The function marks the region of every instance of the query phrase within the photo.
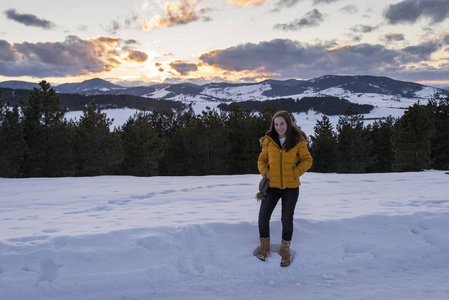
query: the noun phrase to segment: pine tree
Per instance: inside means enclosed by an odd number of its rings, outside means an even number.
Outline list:
[[[153,110],[153,111],[145,113],[145,117],[150,122],[151,126],[157,133],[160,138],[170,137],[172,133],[176,130],[177,126],[176,114],[171,110]]]
[[[119,133],[110,131],[113,120],[107,118],[106,114],[101,112],[95,103],[91,103],[83,113],[77,125],[75,132],[75,147],[78,169],[78,175],[86,176],[113,174],[119,171],[119,167],[123,159],[121,138]]]
[[[197,117],[191,105],[186,111],[178,113],[174,119],[172,128],[163,136],[164,152],[164,157],[160,160],[159,174],[165,176],[169,175],[174,176],[182,176],[191,175],[192,171],[189,163],[190,159],[187,158],[188,149],[185,140],[186,140],[187,128],[189,124],[196,121]]]
[[[72,129],[70,125],[64,118],[67,109],[59,107],[59,97],[46,81],[39,82],[40,89],[34,88],[30,94],[28,103],[22,107],[22,112],[24,120],[24,129],[26,146],[25,153],[24,169],[26,176],[64,176],[71,175],[73,170],[73,164],[71,163],[72,153],[71,143],[72,135]]]
[[[367,131],[364,127],[364,117],[358,113],[351,104],[344,116],[340,117],[337,125],[338,137],[338,144],[341,160],[341,172],[346,173],[361,173],[365,172],[367,167],[371,164],[372,159],[370,155],[370,147],[371,147]]]
[[[244,174],[257,173],[257,167],[256,163],[260,150],[258,139],[263,135],[264,131],[259,129],[257,125],[256,118],[249,109],[243,109],[236,104],[231,104],[230,110],[227,115],[226,123],[226,127],[228,135],[229,152],[228,160],[229,172],[232,174]]]
[[[257,144],[257,153],[260,154],[261,150],[260,138],[264,137],[266,133],[270,128],[272,118],[277,111],[275,107],[269,105],[265,105],[261,111],[257,114],[253,120],[252,125],[255,134],[254,139],[255,139],[254,143],[255,147]],[[258,155],[255,162],[253,162],[257,171],[257,161]]]
[[[23,128],[19,112],[18,104],[11,108],[8,107],[8,103],[5,103],[0,92],[0,177],[20,177],[22,174],[21,166],[24,158],[24,149],[25,145]]]
[[[393,154],[391,141],[394,133],[394,127],[396,119],[390,116],[383,120],[375,121],[371,128],[369,127],[370,136],[372,141],[371,155],[373,158],[373,162],[369,169],[370,172],[391,172],[394,159],[394,154]]]
[[[124,160],[122,164],[122,173],[137,176],[147,176],[158,175],[158,170],[160,161],[163,156],[163,148],[162,140],[150,123],[149,118],[149,114],[142,112],[134,114],[134,117],[129,119],[122,128],[122,138],[124,150]]]
[[[397,122],[394,131],[392,142],[394,156],[393,171],[419,171],[430,168],[431,164],[431,141],[434,131],[434,125],[427,110],[416,102],[412,107],[411,106]]]
[[[264,128],[264,133],[268,131],[271,123],[272,118],[277,111],[278,110],[274,107],[269,105],[265,105],[261,111],[259,115],[260,122],[261,127]]]
[[[427,106],[427,108],[431,114],[435,130],[433,137],[431,139],[431,163],[432,168],[440,170],[445,170],[449,169],[449,95],[445,98],[440,98],[437,94],[436,99],[432,99]]]
[[[218,114],[217,110],[202,111],[202,115],[197,116],[192,122],[188,123],[184,130],[183,141],[185,148],[185,159],[192,175],[213,175],[228,174],[228,169],[226,163],[226,158],[229,154],[229,146],[226,139],[227,137],[223,115]]]
[[[312,167],[312,171],[317,172],[338,172],[340,168],[340,154],[338,148],[338,143],[336,134],[330,121],[327,116],[323,115],[321,121],[319,119],[314,129],[314,136],[309,137],[312,141],[310,149],[311,154],[314,159],[314,162]]]

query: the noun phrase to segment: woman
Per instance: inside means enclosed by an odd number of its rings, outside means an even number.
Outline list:
[[[265,136],[260,139],[262,150],[258,159],[258,168],[261,175],[265,178],[269,179],[269,186],[265,198],[261,203],[258,220],[260,239],[260,250],[257,256],[260,260],[265,261],[268,255],[270,248],[270,231],[269,224],[271,216],[279,200],[282,199],[282,238],[280,254],[282,258],[281,263],[282,268],[290,264],[290,245],[293,232],[293,217],[296,204],[298,199],[300,182],[299,177],[307,171],[312,165],[313,160],[308,150],[305,133],[298,128],[293,122],[289,112],[285,111],[279,111],[272,118],[270,129]]]

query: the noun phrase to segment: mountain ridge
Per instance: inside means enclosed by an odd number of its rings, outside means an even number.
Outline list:
[[[260,101],[283,98],[289,98],[300,99],[304,97],[313,97],[330,96],[339,97],[356,103],[363,98],[365,102],[373,95],[377,95],[387,101],[413,100],[418,101],[431,98],[437,93],[444,95],[449,95],[449,91],[439,88],[411,82],[395,80],[388,77],[367,75],[344,76],[340,75],[327,75],[307,80],[299,80],[295,79],[281,80],[268,79],[260,82],[252,83],[210,83],[199,85],[188,83],[179,83],[173,84],[165,83],[133,87],[124,87],[99,78],[95,78],[78,83],[69,83],[58,85],[53,87],[57,93],[66,94],[95,95],[129,95],[150,98],[186,102],[235,102],[255,100]],[[24,81],[22,85],[17,81],[0,82],[0,88],[5,87],[16,89],[29,89],[37,85]]]

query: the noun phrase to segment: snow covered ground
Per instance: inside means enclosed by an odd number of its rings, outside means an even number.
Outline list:
[[[300,197],[295,216],[295,229],[292,242],[293,263],[287,268],[279,267],[280,257],[274,250],[265,263],[252,256],[258,244],[257,214],[259,205],[254,198],[261,175],[208,176],[202,177],[139,177],[111,176],[71,178],[0,179],[0,300],[29,299],[114,299],[330,299],[449,299],[449,176],[440,170],[407,173],[369,174],[329,174],[307,173],[303,176]],[[281,230],[279,205],[271,221],[272,250],[279,247]]]

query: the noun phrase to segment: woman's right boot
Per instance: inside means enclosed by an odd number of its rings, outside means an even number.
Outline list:
[[[257,256],[257,258],[263,261],[265,261],[268,256],[268,255],[270,248],[270,237],[266,238],[260,238],[260,248],[259,253]]]

